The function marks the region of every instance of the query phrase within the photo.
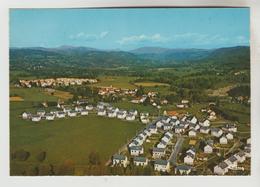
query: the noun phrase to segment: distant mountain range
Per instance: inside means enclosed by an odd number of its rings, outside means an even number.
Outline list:
[[[167,65],[185,62],[192,62],[197,63],[201,62],[222,63],[229,64],[250,62],[250,48],[247,46],[240,46],[223,48],[213,49],[175,49],[155,47],[143,47],[129,51],[111,50],[104,50],[87,47],[62,46],[55,48],[32,47],[28,48],[10,48],[10,66],[23,65],[57,66],[100,67],[110,67],[146,65],[158,65],[162,64]]]

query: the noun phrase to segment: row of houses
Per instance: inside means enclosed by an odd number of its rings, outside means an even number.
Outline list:
[[[244,170],[244,168],[243,167],[239,167],[238,164],[241,163],[245,162],[246,159],[251,157],[251,143],[249,138],[247,141],[247,143],[244,148],[244,150],[242,150],[232,155],[228,158],[218,164],[214,167],[214,174],[220,175],[224,175],[230,170]]]

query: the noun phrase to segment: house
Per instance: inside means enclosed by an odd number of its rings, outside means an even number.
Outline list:
[[[157,148],[166,148],[167,144],[168,143],[162,140],[161,141],[157,146]]]
[[[142,146],[131,146],[130,148],[130,152],[131,156],[140,156],[138,155],[143,154],[144,150]]]
[[[88,103],[87,99],[79,99],[76,103],[79,105],[86,104]]]
[[[227,138],[225,137],[227,136],[223,136],[219,139],[219,143],[222,144],[227,144],[228,142]]]
[[[134,121],[135,119],[135,115],[131,114],[127,114],[125,118],[126,118],[127,121]]]
[[[205,151],[203,152],[209,154],[213,152],[213,148],[212,145],[206,144],[208,145],[205,145],[203,149]]]
[[[66,115],[66,113],[62,111],[59,111],[56,116],[59,118],[64,118]]]
[[[189,100],[181,100],[181,103],[184,104],[188,104],[189,102]]]
[[[115,165],[119,165],[125,167],[128,165],[128,161],[127,157],[123,155],[115,154],[113,157],[113,162],[112,160],[114,166]]]
[[[133,140],[128,146],[129,148],[133,146],[138,146],[142,144],[138,144],[140,143],[136,140]]]
[[[184,126],[175,126],[175,130],[174,128],[175,132],[175,133],[179,134],[185,132],[185,130]]]
[[[46,110],[40,109],[38,110],[37,111],[37,115],[41,116],[42,118],[44,116],[46,112],[44,111]]]
[[[126,111],[123,110],[119,110],[117,114],[117,118],[120,119],[125,119],[126,115]]]
[[[223,134],[223,131],[219,128],[211,128],[211,135],[215,137],[219,137],[218,138]]]
[[[151,133],[149,129],[147,130],[146,128],[143,132],[147,134],[148,137],[152,136],[151,135]]]
[[[224,161],[228,166],[229,169],[232,169],[237,167],[237,164],[238,160],[237,159],[234,155],[230,157]]]
[[[237,132],[237,128],[236,124],[226,124],[223,128],[223,130],[231,132]]]
[[[117,115],[116,111],[114,110],[108,110],[107,114],[109,118],[115,118]]]
[[[176,167],[175,170],[175,174],[179,174],[178,173],[182,175],[187,175],[191,172],[191,168],[193,167],[185,165],[184,165],[180,165]]]
[[[105,116],[106,114],[106,110],[104,109],[98,109],[97,115],[100,116]]]
[[[148,159],[144,157],[134,157],[133,161],[134,163],[134,165],[139,166],[147,166],[148,164]]]
[[[188,136],[191,137],[195,137],[197,133],[194,129],[193,129],[189,131]]]
[[[88,105],[84,108],[86,108],[86,110],[93,110],[94,106],[93,108],[93,105]]]
[[[157,129],[156,125],[149,125],[149,127],[148,128],[151,134],[156,134],[157,133]]]
[[[210,125],[210,121],[207,119],[202,122],[200,122],[200,125],[203,127],[209,127]]]
[[[54,120],[55,116],[54,114],[48,113],[45,115],[47,121],[48,120]]]
[[[132,110],[129,110],[129,114],[136,116],[138,115],[138,111],[134,109],[130,109]]]
[[[39,122],[41,120],[41,116],[39,115],[32,115],[31,118],[32,121],[35,122]]]
[[[169,132],[167,132],[166,131],[165,136],[169,136],[171,139],[173,136],[173,134]]]
[[[152,151],[153,157],[153,158],[158,159],[156,158],[160,158],[165,155],[165,149],[163,148],[154,147]]]
[[[188,152],[184,158],[184,163],[189,165],[193,165],[195,157],[195,154],[193,154],[190,152]]]
[[[246,144],[251,144],[251,138],[248,138],[246,142],[248,143]]]
[[[224,162],[222,162],[220,163],[214,167],[214,174],[221,175],[225,175],[228,171],[228,165]]]
[[[67,113],[71,111],[71,108],[68,106],[64,106],[63,111]]]
[[[245,156],[248,158],[252,157],[251,156],[251,147],[246,147],[244,150]]]
[[[164,131],[171,130],[172,129],[172,125],[168,123],[167,123],[163,125],[163,129]]]
[[[233,134],[229,133],[226,135],[227,140],[228,139],[229,140],[233,140]]]
[[[145,117],[141,117],[140,119],[143,124],[145,124],[149,123],[150,119],[149,121],[149,118]]]
[[[23,112],[22,114],[22,118],[25,119],[30,119],[32,115],[31,113],[27,112]]]
[[[156,159],[154,165],[154,170],[156,171],[169,172],[170,170],[170,163],[166,160]]]
[[[80,113],[82,116],[88,115],[88,110],[84,109],[82,109]]]
[[[187,121],[191,123],[195,124],[199,121],[198,120],[195,116],[190,116],[186,118],[186,122]]]
[[[200,129],[200,133],[207,134],[209,133],[210,129],[211,128],[202,126]]]
[[[168,144],[171,138],[167,135],[166,135],[160,140],[166,142]]]
[[[246,155],[245,152],[241,151],[240,151],[234,155],[237,159],[239,163],[243,163],[246,159]]]
[[[177,104],[176,107],[179,108],[184,108],[186,106],[183,104]]]
[[[75,111],[80,112],[84,109],[83,108],[82,106],[76,106],[75,109]]]
[[[68,116],[70,117],[74,117],[77,116],[77,112],[74,110],[72,110],[68,112]]]
[[[156,122],[156,126],[157,128],[161,128],[164,124],[165,123],[161,120],[160,120]]]
[[[98,103],[97,106],[98,111],[99,110],[103,110],[105,107],[103,103]]]

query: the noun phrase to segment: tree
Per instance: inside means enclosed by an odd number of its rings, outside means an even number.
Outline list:
[[[37,160],[41,162],[45,160],[46,156],[46,152],[44,151],[42,152],[41,152],[37,155],[36,159],[37,157]]]
[[[100,165],[101,161],[100,162],[100,157],[98,153],[94,151],[93,151],[89,154],[88,158],[89,160],[89,164],[94,165]]]
[[[136,96],[140,96],[144,95],[144,90],[142,86],[141,86],[137,89]]]

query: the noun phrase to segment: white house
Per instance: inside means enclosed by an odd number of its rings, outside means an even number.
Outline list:
[[[154,147],[152,151],[153,157],[153,158],[158,159],[156,158],[160,158],[165,155],[165,149],[164,148],[160,148]]]
[[[251,156],[251,149],[252,148],[248,147],[244,149],[245,156],[248,158],[252,157]]]
[[[251,144],[251,138],[248,138],[246,142],[248,143],[246,144]]]
[[[157,133],[157,129],[155,125],[150,125],[148,128],[151,134],[156,134]]]
[[[98,116],[105,116],[106,114],[106,110],[103,109],[99,109],[97,113]]]
[[[30,119],[32,115],[32,114],[27,112],[23,112],[22,114],[22,118],[25,119]]]
[[[93,108],[93,105],[88,105],[84,108],[86,108],[86,110],[93,110],[94,106]]]
[[[224,162],[222,162],[220,163],[214,167],[214,174],[221,175],[225,175],[228,171],[228,165]]]
[[[193,129],[189,131],[188,136],[191,137],[195,137],[197,133],[194,129]]]
[[[208,144],[205,146],[204,146],[203,150],[204,148],[204,153],[205,153],[209,154],[213,152],[213,147],[210,145]]]
[[[227,138],[225,137],[227,136],[223,136],[219,139],[219,143],[222,144],[227,144],[228,142]]]
[[[219,137],[218,138],[223,134],[223,131],[219,128],[211,128],[211,135],[215,137]]]
[[[41,120],[41,116],[39,115],[32,115],[31,120],[34,122],[39,122]]]
[[[126,111],[124,111],[120,110],[119,112],[118,110],[117,117],[119,119],[125,119],[126,115]]]
[[[246,159],[246,154],[242,151],[240,151],[234,155],[237,159],[239,163],[243,163]]]
[[[184,165],[180,165],[176,167],[175,168],[175,174],[179,174],[178,173],[182,175],[188,175],[191,171],[191,166]]]
[[[108,117],[110,118],[114,118],[118,115],[117,114],[115,110],[109,110],[107,113]]]
[[[134,121],[135,119],[135,115],[129,114],[127,114],[126,117],[125,117],[127,121]]]
[[[74,110],[72,110],[68,112],[68,116],[70,117],[74,117],[77,116],[77,112]]]
[[[222,128],[225,130],[231,132],[237,132],[237,125],[235,124],[227,124]]]
[[[98,111],[99,110],[103,110],[105,107],[103,103],[98,103],[97,106]]]
[[[210,125],[210,121],[207,119],[202,122],[200,122],[200,125],[203,127],[209,127]]]
[[[134,165],[139,166],[147,166],[148,164],[148,159],[144,157],[134,157],[133,161],[134,163]]]
[[[130,143],[128,146],[130,148],[133,146],[137,146],[141,145],[138,141],[134,140],[131,142]]]
[[[165,123],[163,126],[163,130],[168,131],[166,130],[171,130],[172,129],[172,125],[168,123]]]
[[[143,154],[144,150],[142,146],[131,146],[130,148],[130,152],[131,156],[140,156],[138,155]]]
[[[50,121],[54,120],[55,116],[54,114],[48,113],[45,115],[46,119],[46,120],[50,120]]]
[[[200,133],[207,134],[209,133],[210,129],[211,128],[205,127],[201,127],[200,129]]]
[[[128,161],[127,157],[123,155],[115,154],[113,157],[113,165],[119,165],[125,167],[128,165]]]
[[[198,120],[195,116],[190,116],[186,118],[186,122],[187,121],[191,123],[195,124],[199,121]]]
[[[84,109],[83,108],[80,112],[81,115],[83,116],[88,115],[88,110]]]
[[[157,128],[161,128],[164,124],[165,123],[161,120],[160,120],[156,122],[156,126]]]
[[[165,136],[169,136],[171,139],[173,136],[173,134],[169,132],[167,132],[166,131]]]
[[[161,140],[161,141],[157,146],[157,148],[166,148],[167,144],[165,141]]]
[[[44,116],[46,112],[44,111],[46,110],[40,109],[38,110],[37,111],[37,115],[41,116],[42,118]]]
[[[129,114],[136,116],[138,115],[138,111],[134,109],[131,109],[129,112]]]
[[[226,138],[229,140],[233,140],[234,136],[233,138],[233,134],[229,133],[226,135]]]
[[[82,106],[76,106],[75,109],[75,111],[80,112],[84,109],[83,108]]]
[[[189,165],[193,165],[195,157],[195,154],[193,154],[190,152],[188,152],[184,158],[184,163]]]
[[[179,134],[185,132],[185,130],[184,126],[175,126],[175,130],[174,128],[175,132],[175,133]]]
[[[230,157],[224,161],[228,166],[229,169],[232,169],[237,167],[237,164],[238,160],[237,159],[234,155]]]
[[[167,135],[166,135],[160,140],[166,142],[168,144],[171,138]]]
[[[155,160],[154,166],[154,170],[156,171],[169,172],[170,170],[170,163],[166,160],[156,159],[158,160]]]
[[[56,116],[59,118],[64,118],[66,115],[66,113],[62,111],[59,111]]]
[[[68,106],[64,106],[63,111],[67,113],[71,111],[71,108]]]

